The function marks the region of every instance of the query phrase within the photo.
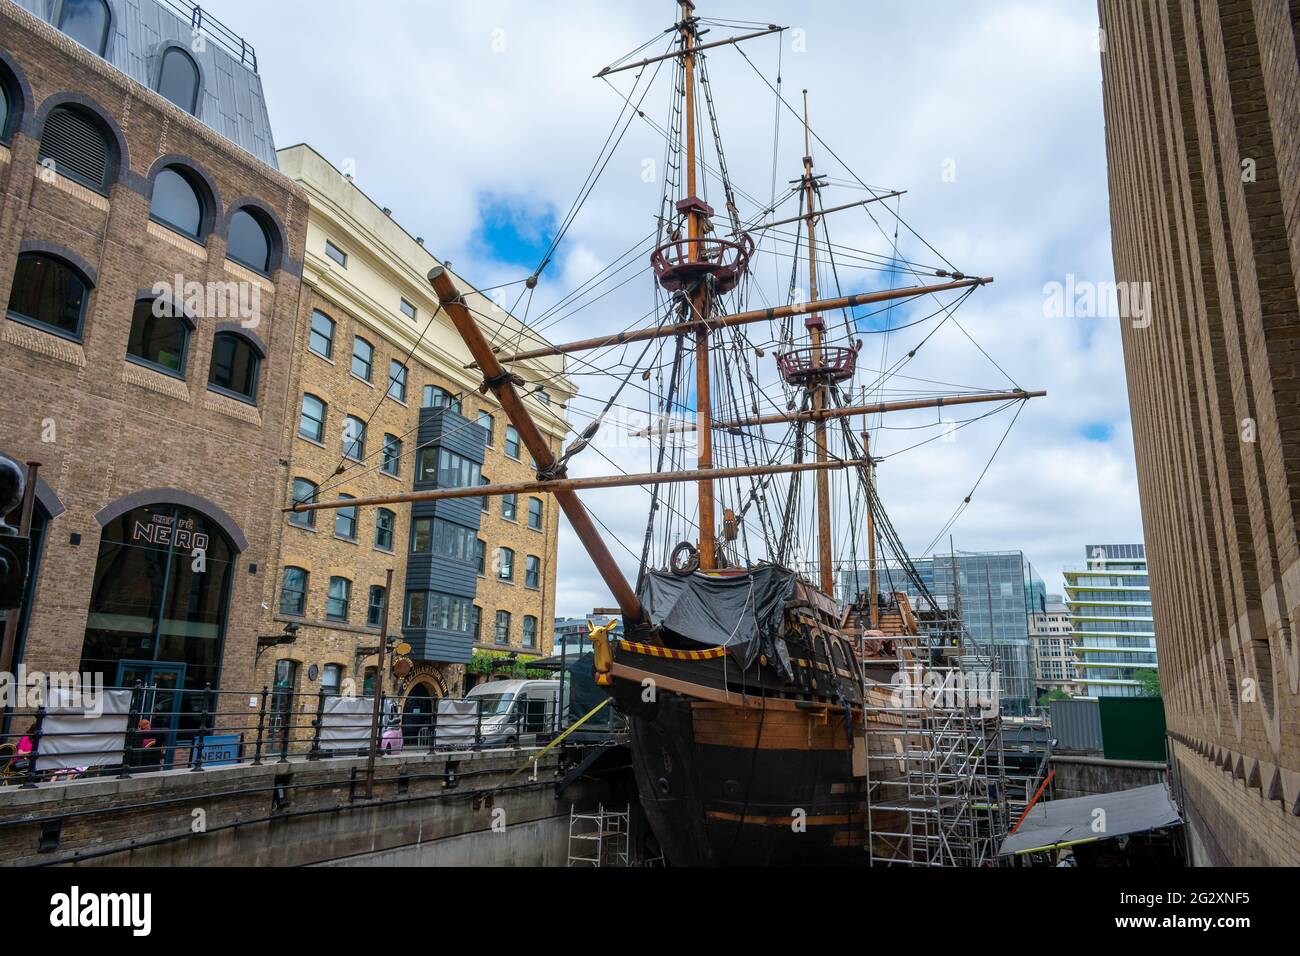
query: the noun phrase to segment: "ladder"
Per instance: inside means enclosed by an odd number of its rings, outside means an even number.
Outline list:
[[[579,813],[576,808],[571,808],[569,835],[568,867],[630,867],[629,837],[630,833],[630,805],[623,811],[607,810],[602,803],[594,813]]]

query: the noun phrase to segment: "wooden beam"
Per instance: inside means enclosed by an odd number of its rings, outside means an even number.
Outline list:
[[[649,58],[615,67],[606,67],[599,71],[593,78],[600,78],[617,73],[685,55],[687,51],[682,49],[670,53]],[[783,31],[789,28],[773,25],[769,25],[767,29],[695,46],[694,51],[700,51],[733,44]]]
[[[881,414],[901,411],[1006,401],[1024,400],[1047,396],[1047,391],[1012,390],[1008,391],[869,404],[795,413],[777,413],[734,420],[715,421],[713,426],[715,430],[807,421],[830,420],[861,415]],[[695,431],[696,425],[688,421],[669,425],[668,432],[681,433]],[[658,425],[628,433],[629,437],[644,438],[660,431]]]
[[[548,357],[697,332],[702,328],[718,329],[776,319],[817,311],[829,311],[990,284],[995,280],[991,277],[964,277],[950,282],[925,286],[916,286],[838,297],[830,299],[731,314],[706,321],[697,320],[659,325],[642,329],[509,354],[495,355],[496,362],[505,365],[538,358]]]
[[[816,219],[831,213],[861,206],[906,194],[907,190],[899,190],[862,200],[817,210],[812,218]],[[805,213],[769,223],[759,223],[749,227],[749,231],[760,231],[779,226],[802,221],[808,218]],[[729,235],[738,235],[734,231]]]
[[[556,458],[516,390],[514,376],[501,366],[448,271],[439,264],[427,274],[442,307],[465,342],[472,356],[485,377],[484,389],[494,392],[505,414],[518,431],[522,442],[536,461],[540,473],[555,466]],[[634,627],[646,621],[643,608],[586,509],[572,489],[560,488],[554,491],[555,498],[621,609],[628,627]]]
[[[865,465],[861,458],[795,464],[703,469],[687,471],[556,479],[434,489],[363,498],[351,498],[325,502],[297,503],[281,510],[285,512],[302,512],[456,499],[504,496],[510,494],[533,494],[544,493],[572,495],[575,491],[729,479],[762,475],[789,474],[812,471],[836,470]]]

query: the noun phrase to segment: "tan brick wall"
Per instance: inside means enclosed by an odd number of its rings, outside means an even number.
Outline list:
[[[419,415],[425,385],[434,385],[456,395],[464,389],[407,354],[408,350],[384,337],[382,330],[364,323],[316,289],[305,287],[297,320],[294,373],[298,387],[285,423],[286,480],[277,491],[277,506],[289,504],[292,478],[304,477],[321,487],[320,500],[333,500],[343,493],[358,498],[411,492]],[[411,504],[387,505],[397,515],[392,553],[375,548],[376,507],[361,508],[356,542],[345,541],[334,535],[334,512],[318,512],[315,531],[291,526],[283,515],[278,518],[282,542],[273,575],[267,577],[263,633],[278,633],[290,619],[303,626],[294,645],[265,652],[258,671],[259,684],[271,683],[276,659],[288,658],[299,662],[299,690],[311,693],[320,685],[303,678],[310,665],[340,664],[359,689],[365,668],[374,664],[373,656],[362,658],[358,669],[357,646],[377,646],[380,630],[366,625],[366,603],[370,586],[384,584],[386,569],[393,569],[393,595],[388,608],[389,633],[401,635]],[[539,620],[537,655],[549,651],[552,638],[558,509],[550,495],[543,495],[543,531],[528,528],[526,495],[520,498],[517,522],[503,519],[500,498],[489,499],[489,512],[482,515],[479,537],[488,545],[487,574],[479,578],[477,605],[481,608],[483,645],[522,653],[522,620],[528,614]],[[483,474],[494,482],[530,480],[536,476],[523,449],[521,462],[503,452],[507,418],[493,400],[475,392],[462,397],[462,415],[474,422],[480,409],[494,416],[493,444],[486,450]],[[280,585],[284,567],[301,567],[310,573],[306,617],[292,618],[279,614]],[[303,393],[311,393],[327,403],[326,437],[323,447],[297,434]],[[427,674],[437,695],[460,693],[464,666],[426,662],[401,689],[403,693]],[[341,462],[344,421],[350,415],[369,422],[363,463],[349,463],[343,474],[334,476]],[[348,625],[324,619],[329,577],[342,576],[354,582]],[[311,318],[317,308],[335,321],[332,361],[309,350]],[[357,335],[375,346],[371,385],[351,373],[352,346]],[[382,397],[391,359],[409,365],[406,403]],[[385,432],[403,439],[403,455],[397,479],[378,469]],[[493,575],[493,553],[502,546],[515,550],[514,583],[501,582]],[[512,613],[511,645],[507,648],[492,644],[492,627],[498,609]],[[541,588],[525,587],[526,555],[541,557]]]
[[[1168,724],[1176,749],[1188,816],[1229,863],[1300,863],[1300,661],[1294,625],[1300,613],[1300,554],[1295,523],[1300,497],[1300,229],[1296,183],[1300,180],[1300,103],[1296,42],[1300,4],[1275,0],[1101,2],[1102,60],[1116,278],[1150,285],[1154,316],[1146,328],[1125,320],[1123,331],[1139,478]]]
[[[128,144],[131,181],[112,186],[107,200],[62,179],[46,183],[38,177],[37,141],[21,129],[14,136],[9,162],[0,163],[0,299],[8,303],[19,248],[24,241],[44,241],[68,248],[96,270],[98,281],[88,303],[82,343],[77,344],[0,319],[0,380],[4,384],[0,422],[0,451],[20,461],[32,458],[67,510],[50,525],[24,660],[33,669],[75,669],[80,659],[100,536],[96,512],[126,496],[151,489],[179,489],[207,499],[230,515],[250,543],[237,562],[224,643],[221,684],[228,687],[249,687],[276,520],[266,504],[277,498],[285,474],[278,465],[303,249],[306,200],[298,186],[14,5],[0,2],[0,46],[19,65],[31,87],[35,110],[52,95],[71,91],[91,98],[119,125]],[[174,153],[195,157],[216,184],[224,203],[251,195],[274,209],[289,233],[284,237],[291,269],[278,269],[262,298],[262,321],[256,331],[270,352],[262,365],[256,410],[208,392],[207,385],[215,321],[204,318],[191,336],[186,376],[182,384],[124,361],[136,291],[181,274],[196,281],[239,279],[226,264],[224,239],[212,234],[202,246],[175,239],[149,222],[149,202],[135,189],[158,157]]]

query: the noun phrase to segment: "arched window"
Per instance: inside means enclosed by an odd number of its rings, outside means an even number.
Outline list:
[[[196,240],[201,238],[204,224],[204,203],[200,193],[190,176],[173,166],[164,168],[155,176],[150,213],[152,219],[172,229]]]
[[[375,547],[380,550],[391,552],[394,548],[394,532],[396,521],[396,514],[389,509],[379,508],[376,513],[376,526]]]
[[[231,218],[228,235],[227,256],[235,262],[265,274],[269,274],[271,270],[271,242],[268,230],[260,220],[247,210],[239,209]]]
[[[10,140],[10,121],[14,111],[14,99],[3,76],[0,76],[0,143],[8,144]]]
[[[381,466],[382,472],[395,477],[400,475],[400,465],[403,443],[397,436],[387,433],[384,437]]]
[[[106,53],[108,34],[111,19],[109,6],[105,0],[63,0],[59,16],[58,29],[65,34],[101,57]]]
[[[200,512],[176,505],[160,504],[136,508],[107,523],[101,534],[82,655],[82,671],[105,674],[108,686],[133,686],[136,680],[187,689],[201,689],[207,684],[217,687],[236,551],[219,524]],[[167,721],[177,719],[175,714],[166,714]],[[184,729],[173,724],[164,729]]]
[[[180,377],[184,377],[190,323],[180,308],[170,301],[149,298],[137,300],[133,313],[127,355],[129,360],[157,368]]]
[[[52,164],[55,172],[101,193],[106,193],[113,166],[113,151],[108,137],[99,124],[90,118],[89,114],[67,107],[57,107],[51,111],[46,121],[37,159],[44,165]]]
[[[357,537],[358,517],[358,509],[356,505],[335,509],[335,535],[343,540],[355,541]],[[340,493],[339,500],[351,500],[352,495]]]
[[[407,367],[397,360],[390,360],[390,379],[388,393],[389,397],[401,402],[405,402],[407,389],[408,371]]]
[[[315,442],[323,442],[325,435],[325,425],[327,413],[327,405],[323,400],[309,393],[304,393],[300,418],[299,435]]]
[[[386,606],[386,589],[382,586],[370,586],[367,619],[367,626],[376,627],[381,627]]]
[[[309,339],[309,349],[327,359],[332,358],[332,353],[335,324],[331,318],[318,310],[313,310]]]
[[[315,503],[317,496],[318,486],[306,478],[295,478],[292,485],[291,496],[292,503]],[[289,523],[298,527],[309,529],[314,529],[316,525],[316,511],[304,511],[302,512],[289,512]]]
[[[366,423],[355,416],[347,416],[344,429],[342,449],[342,453],[345,457],[362,462],[365,458]]]
[[[157,90],[162,96],[190,114],[197,114],[200,74],[196,63],[189,54],[177,47],[169,47],[163,54],[159,76]]]
[[[90,291],[90,284],[79,272],[63,261],[44,254],[24,254],[19,256],[8,306],[8,317],[24,322],[41,326],[65,337],[80,340],[86,307]]]
[[[235,332],[219,332],[214,338],[209,384],[210,388],[251,403],[255,403],[261,358],[254,346],[247,338]]]
[[[283,575],[280,602],[280,613],[293,616],[301,616],[305,614],[309,577],[309,572],[304,569],[296,567],[285,567]]]
[[[326,618],[333,621],[347,622],[349,615],[352,582],[348,579],[340,576],[330,577],[326,608]]]
[[[358,336],[354,340],[354,348],[351,365],[351,370],[353,375],[367,382],[371,381],[373,371],[374,347],[370,342]]]

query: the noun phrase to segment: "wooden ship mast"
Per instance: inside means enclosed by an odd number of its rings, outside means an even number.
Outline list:
[[[681,60],[683,139],[679,150],[685,195],[674,204],[685,225],[685,236],[671,235],[650,256],[658,285],[680,301],[677,319],[630,331],[506,353],[490,344],[451,273],[440,265],[427,275],[441,308],[465,343],[483,380],[479,391],[492,393],[538,466],[535,481],[428,490],[372,497],[294,503],[284,510],[296,512],[469,497],[552,493],[618,606],[629,632],[655,642],[639,597],[621,569],[577,492],[591,489],[685,483],[695,484],[698,520],[698,570],[707,574],[726,570],[720,553],[715,481],[735,478],[814,473],[819,576],[816,585],[829,598],[836,592],[830,478],[833,471],[857,468],[865,481],[871,627],[878,627],[874,471],[867,430],[862,431],[863,453],[857,457],[834,457],[829,450],[829,425],[843,419],[898,411],[1023,400],[1047,394],[1020,389],[853,405],[832,403],[832,384],[852,379],[860,346],[829,346],[825,340],[824,313],[983,286],[994,279],[939,270],[940,282],[820,298],[816,225],[827,214],[901,195],[895,192],[819,210],[820,179],[814,171],[807,91],[803,91],[803,136],[802,213],[761,227],[800,222],[806,230],[809,301],[731,313],[721,310],[721,296],[735,288],[747,274],[755,242],[740,226],[734,208],[728,208],[738,228],[723,239],[713,228],[714,209],[699,195],[697,70],[700,51],[785,31],[779,25],[702,45],[693,0],[679,0],[678,45],[673,52],[602,70],[598,78],[665,60]],[[612,346],[670,338],[691,339],[694,350],[695,422],[665,427],[665,432],[694,431],[698,442],[695,469],[569,479],[564,462],[587,441],[584,435],[558,460],[519,394],[526,382],[513,368],[531,360],[595,351]],[[751,324],[801,317],[811,344],[777,355],[778,368],[786,384],[803,389],[807,399],[801,408],[715,419],[710,358],[714,335]],[[717,468],[714,462],[714,434],[774,424],[812,424],[813,461]],[[735,520],[728,508],[723,529]],[[633,434],[649,436],[654,427]]]

